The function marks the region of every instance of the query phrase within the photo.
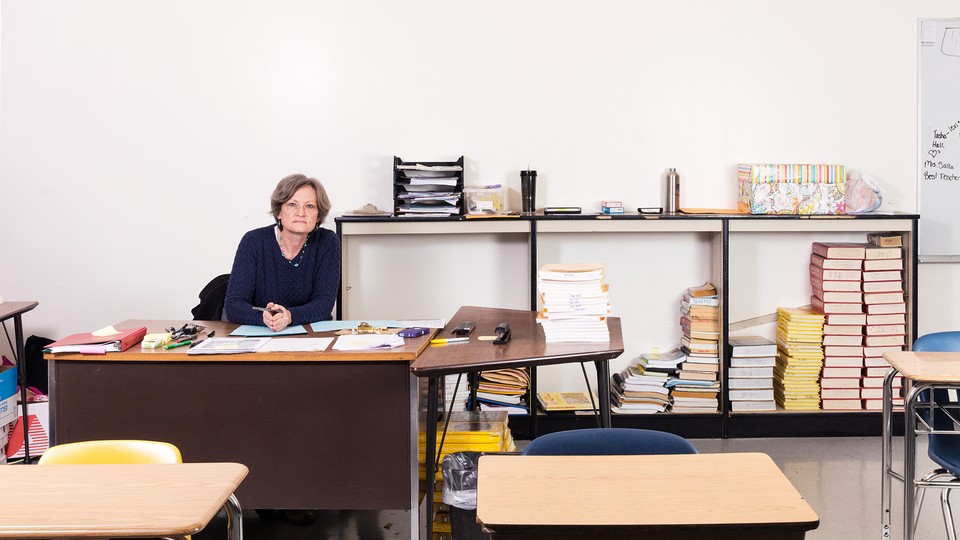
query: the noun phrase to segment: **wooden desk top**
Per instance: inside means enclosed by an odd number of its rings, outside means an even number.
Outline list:
[[[141,349],[139,344],[123,352],[114,352],[103,355],[84,355],[76,353],[44,354],[46,360],[87,361],[110,361],[227,362],[276,362],[395,361],[410,362],[416,359],[428,345],[433,333],[429,333],[423,336],[415,338],[405,338],[405,346],[388,349],[345,351],[330,350],[303,352],[278,352],[243,354],[225,354],[187,355],[187,347],[171,349]],[[118,329],[146,326],[148,333],[161,332],[170,327],[181,327],[187,320],[147,320],[131,319],[112,325]],[[206,332],[215,331],[215,337],[227,337],[240,325],[223,321],[195,321],[199,324],[205,326]],[[305,325],[308,334],[278,337],[273,339],[296,339],[306,337],[335,337],[335,332],[311,332],[309,325]],[[200,334],[201,339],[207,334]]]
[[[916,381],[921,381],[947,383],[960,383],[960,353],[952,352],[927,352],[897,351],[884,353],[884,359],[900,372],[904,378]]]
[[[537,313],[533,311],[500,309],[468,306],[460,308],[445,328],[438,332],[437,337],[454,337],[451,330],[464,321],[473,321],[477,324],[468,342],[429,346],[411,366],[411,371],[416,375],[434,377],[447,374],[516,367],[592,361],[618,358],[623,352],[623,344],[620,319],[615,317],[608,318],[610,341],[601,343],[546,343],[542,327],[536,321]],[[512,339],[504,345],[496,345],[489,341],[478,341],[478,336],[495,335],[495,329],[500,322],[508,322],[512,333]]]
[[[0,304],[0,321],[8,319],[29,311],[37,307],[38,302],[34,301],[20,302],[13,302],[7,301]]]
[[[579,527],[731,526],[782,524],[808,530],[818,527],[819,518],[768,455],[758,453],[615,456],[517,456],[487,455],[479,458],[477,520],[497,532],[509,532],[511,526]]]
[[[5,495],[0,520],[0,538],[100,538],[177,536],[197,533],[211,520],[247,474],[247,467],[237,463],[188,463],[184,464],[150,465],[30,465],[0,467],[0,484]]]

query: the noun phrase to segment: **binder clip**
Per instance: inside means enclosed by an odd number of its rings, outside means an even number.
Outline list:
[[[495,332],[497,334],[497,338],[493,342],[493,344],[498,345],[505,344],[510,341],[511,337],[511,331],[507,322],[502,322],[496,327]]]

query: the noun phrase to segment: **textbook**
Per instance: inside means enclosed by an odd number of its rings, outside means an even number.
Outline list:
[[[50,344],[43,350],[53,353],[64,353],[71,352],[85,354],[104,354],[108,352],[121,352],[139,343],[146,334],[146,327],[131,328],[118,330],[110,326],[91,333],[80,333],[71,335]]]
[[[584,390],[580,392],[538,392],[537,396],[541,406],[546,411],[595,410],[590,398]],[[594,398],[593,403],[599,402]]]

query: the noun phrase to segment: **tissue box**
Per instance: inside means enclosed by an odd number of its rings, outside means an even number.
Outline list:
[[[477,187],[470,187],[463,189],[467,213],[473,215],[498,215],[503,213],[504,209],[504,201],[505,197],[504,190],[500,185],[495,186]]]
[[[845,213],[845,168],[841,165],[743,164],[738,167],[739,194],[738,211],[746,213],[761,214],[837,215]]]

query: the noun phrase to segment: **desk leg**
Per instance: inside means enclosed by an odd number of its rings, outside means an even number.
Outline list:
[[[898,371],[892,368],[884,378],[883,389],[882,426],[882,492],[881,496],[882,502],[882,540],[889,540],[890,536],[891,510],[892,468],[892,439],[893,435],[892,424],[892,382]]]
[[[426,534],[424,538],[429,539],[433,537],[434,490],[436,470],[435,462],[436,458],[436,436],[438,423],[436,413],[438,405],[438,377],[428,377],[428,384],[427,409],[425,461],[426,474],[425,481],[425,516]]]
[[[597,375],[599,408],[601,419],[601,426],[608,428],[612,426],[611,416],[610,379],[608,360],[599,360],[595,362]]]
[[[23,439],[24,453],[24,464],[30,464],[30,459],[29,436],[27,436],[28,422],[27,385],[27,360],[25,356],[22,323],[22,319],[20,315],[15,315],[14,318],[16,357],[21,394],[20,398],[23,412],[23,427],[24,435]]]
[[[904,521],[904,540],[913,540],[915,532],[915,500],[916,488],[915,484],[916,422],[915,418],[916,410],[916,402],[921,392],[930,389],[930,384],[914,383],[905,398],[904,407],[904,455],[903,459],[904,509],[903,517]]]
[[[224,504],[227,515],[227,531],[229,540],[242,540],[243,533],[242,510],[238,500],[232,493]]]

